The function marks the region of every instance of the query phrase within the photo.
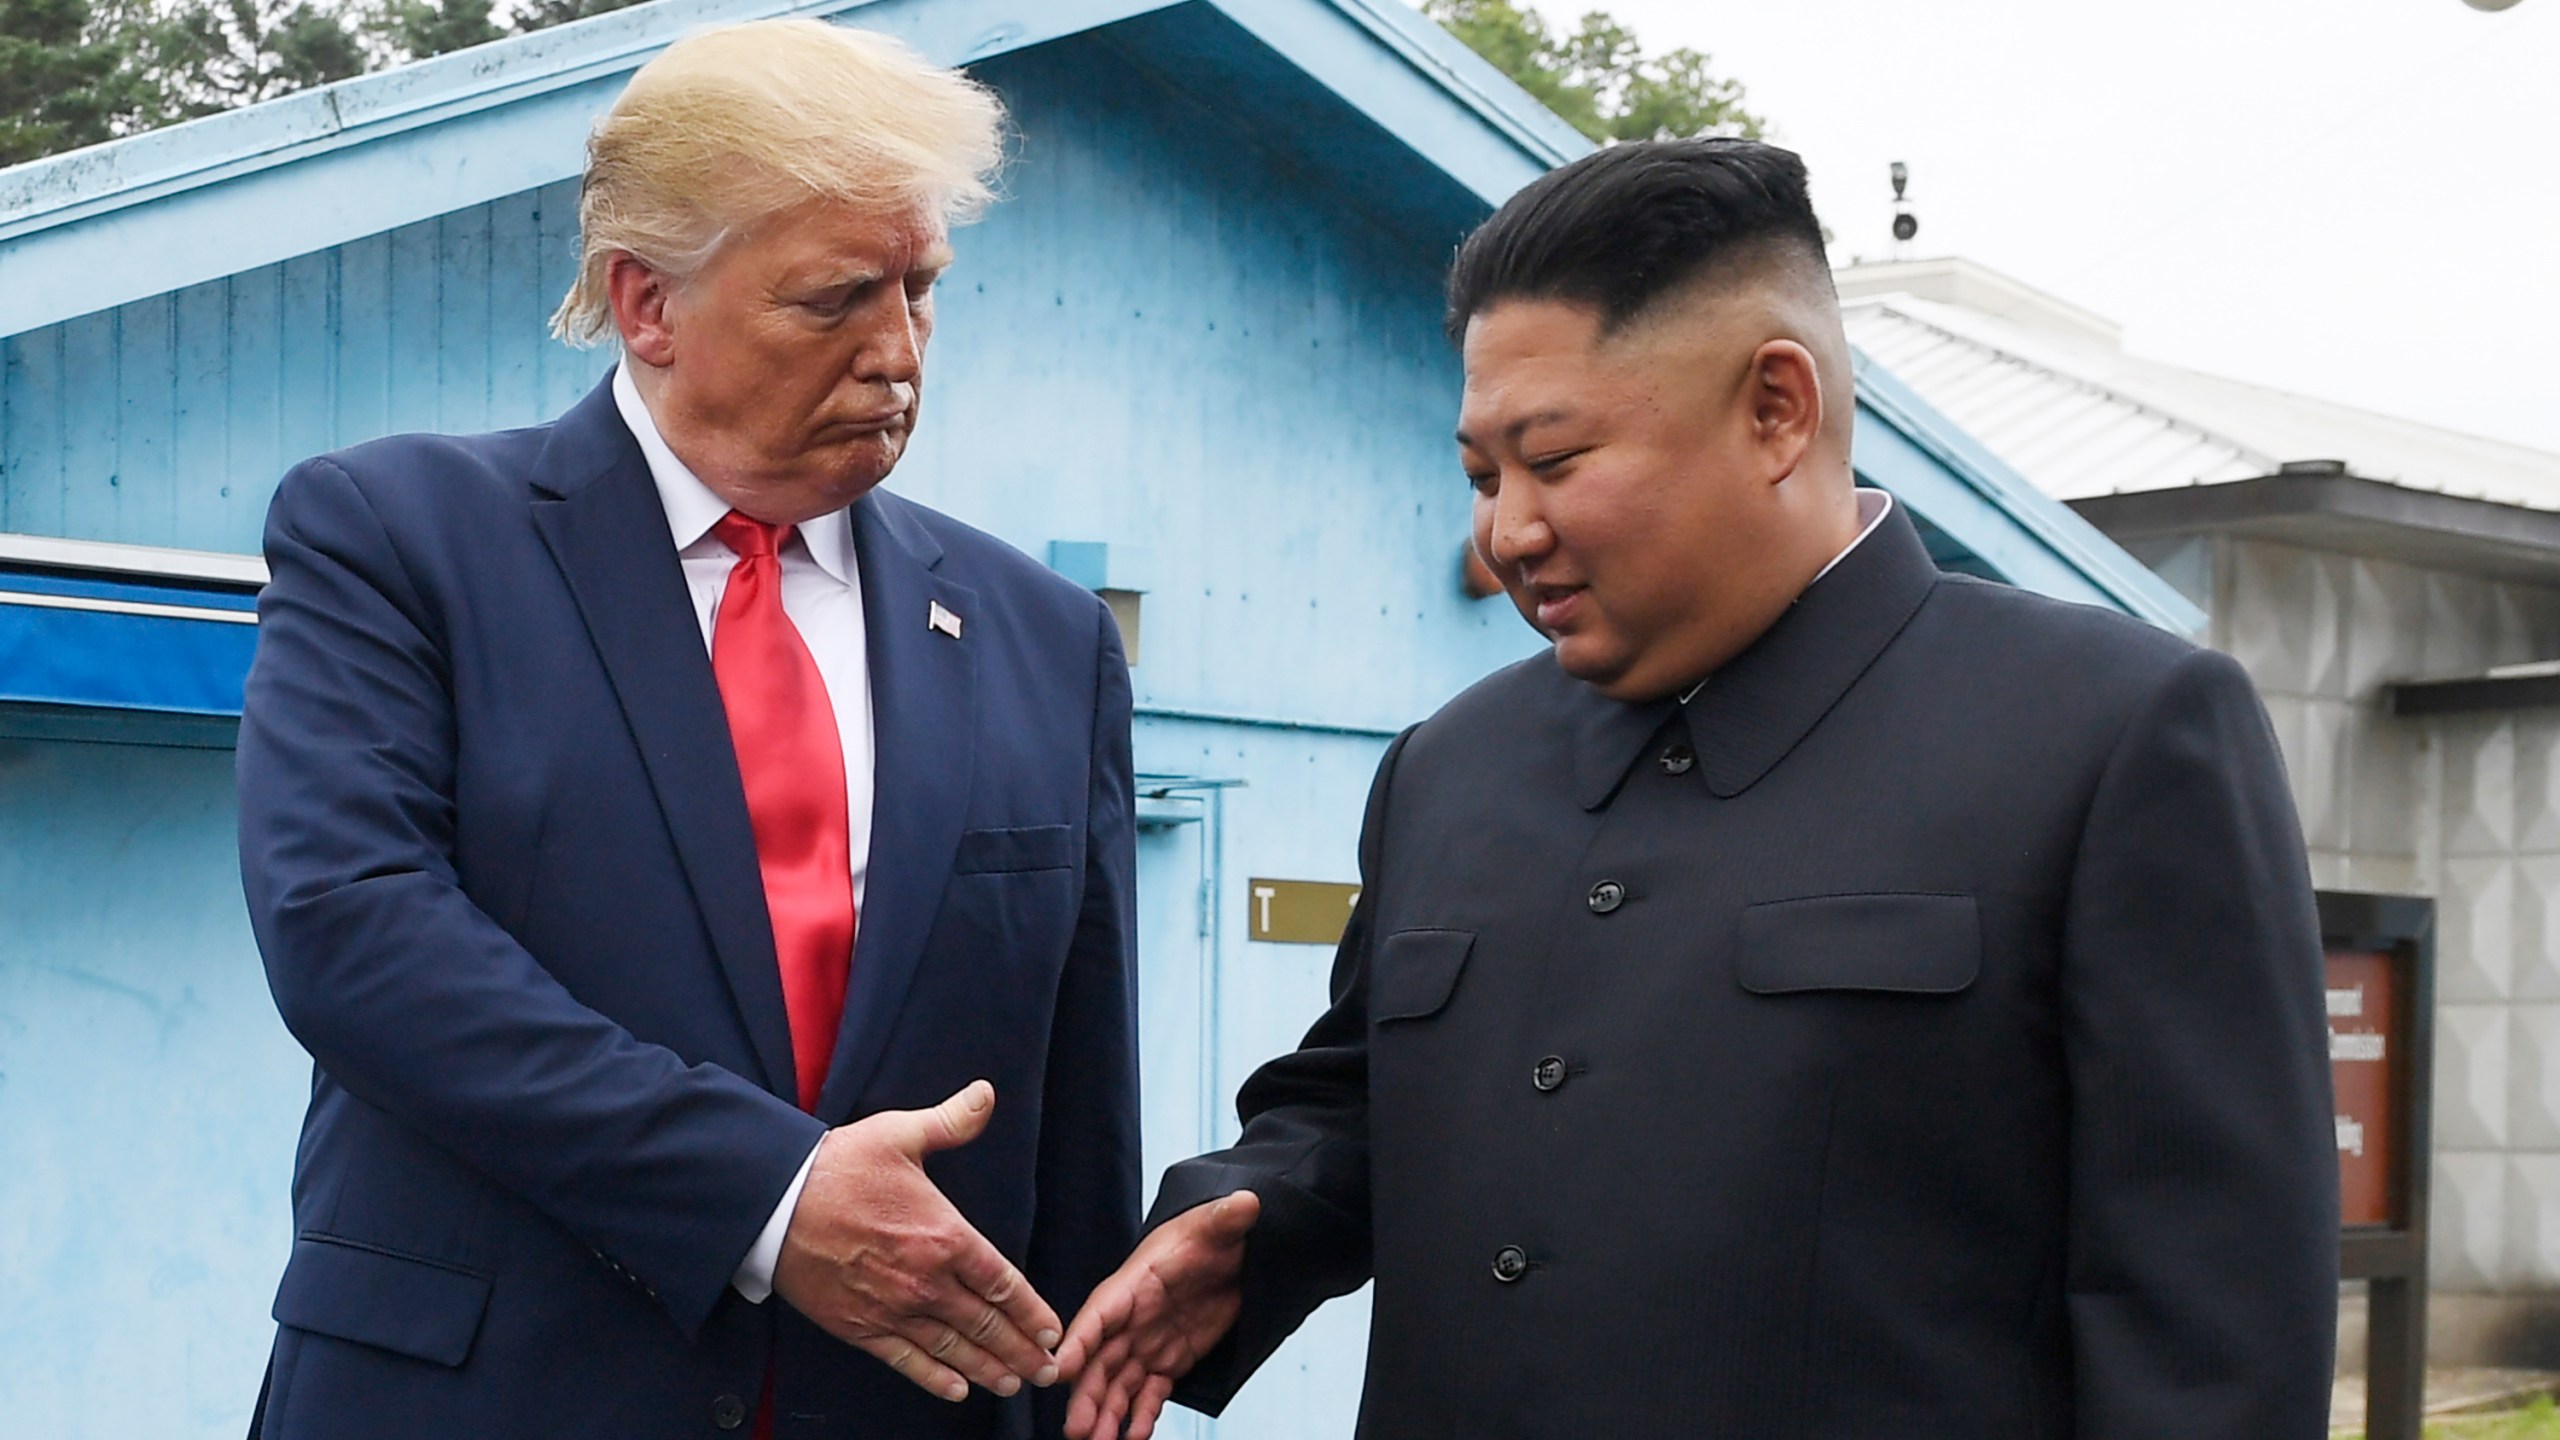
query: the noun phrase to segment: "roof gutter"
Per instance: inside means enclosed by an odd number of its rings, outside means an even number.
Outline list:
[[[2463,570],[2509,575],[2546,583],[2560,577],[2560,513],[2410,488],[2353,474],[2339,461],[2290,464],[2274,474],[2243,480],[2081,498],[2068,503],[2072,510],[2118,541],[2199,532],[2241,532]]]

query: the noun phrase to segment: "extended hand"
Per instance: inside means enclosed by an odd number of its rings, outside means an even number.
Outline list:
[[[978,1080],[930,1110],[878,1113],[825,1135],[788,1226],[774,1273],[774,1291],[822,1328],[889,1364],[914,1383],[952,1401],[965,1400],[970,1380],[1001,1395],[1017,1394],[1025,1378],[1037,1386],[1053,1383],[1060,1373],[1049,1350],[1058,1343],[1061,1322],[1018,1270],[966,1222],[923,1172],[924,1155],[965,1144],[982,1133],[995,1107],[993,1086]]]
[[[1176,1382],[1227,1334],[1241,1306],[1240,1277],[1247,1235],[1259,1216],[1260,1200],[1250,1191],[1239,1191],[1176,1216],[1148,1236],[1124,1265],[1095,1290],[1074,1322],[1058,1355],[1061,1373],[1076,1380],[1064,1431],[1071,1440],[1122,1440],[1146,1440]]]

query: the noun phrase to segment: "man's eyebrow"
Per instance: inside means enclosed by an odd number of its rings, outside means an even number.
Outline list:
[[[1557,406],[1534,412],[1513,421],[1502,429],[1501,435],[1504,440],[1515,443],[1526,430],[1536,425],[1567,420],[1575,417],[1571,407]],[[1462,427],[1452,433],[1457,444],[1474,449],[1476,443],[1471,435]]]
[[[856,287],[875,282],[883,277],[883,269],[875,265],[858,265],[820,271],[808,277],[804,282],[806,289],[812,292],[819,292]]]

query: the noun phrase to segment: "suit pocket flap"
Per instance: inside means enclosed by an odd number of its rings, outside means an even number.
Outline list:
[[[971,829],[960,834],[954,865],[955,873],[990,873],[1065,868],[1074,864],[1072,827],[1059,824],[1021,827]]]
[[[1370,986],[1370,1010],[1373,1021],[1426,1018],[1447,1005],[1476,938],[1473,932],[1442,928],[1399,931],[1384,938],[1377,948]]]
[[[1965,990],[1977,978],[1982,952],[1976,899],[1963,894],[1888,893],[1820,896],[1753,904],[1742,911],[1735,963],[1738,981],[1749,992],[1766,995],[1838,990],[1947,995]]]
[[[468,1354],[484,1314],[492,1284],[488,1277],[441,1263],[323,1235],[305,1234],[297,1238],[273,1307],[273,1319],[287,1326],[372,1346],[450,1367],[459,1366]]]

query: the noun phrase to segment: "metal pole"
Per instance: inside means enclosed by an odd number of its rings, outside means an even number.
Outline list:
[[[2420,1440],[2425,1358],[2423,1307],[2416,1302],[2424,1287],[2423,1262],[2418,1261],[2418,1275],[2375,1279],[2369,1282],[2370,1304],[2367,1347],[2365,1440]]]

